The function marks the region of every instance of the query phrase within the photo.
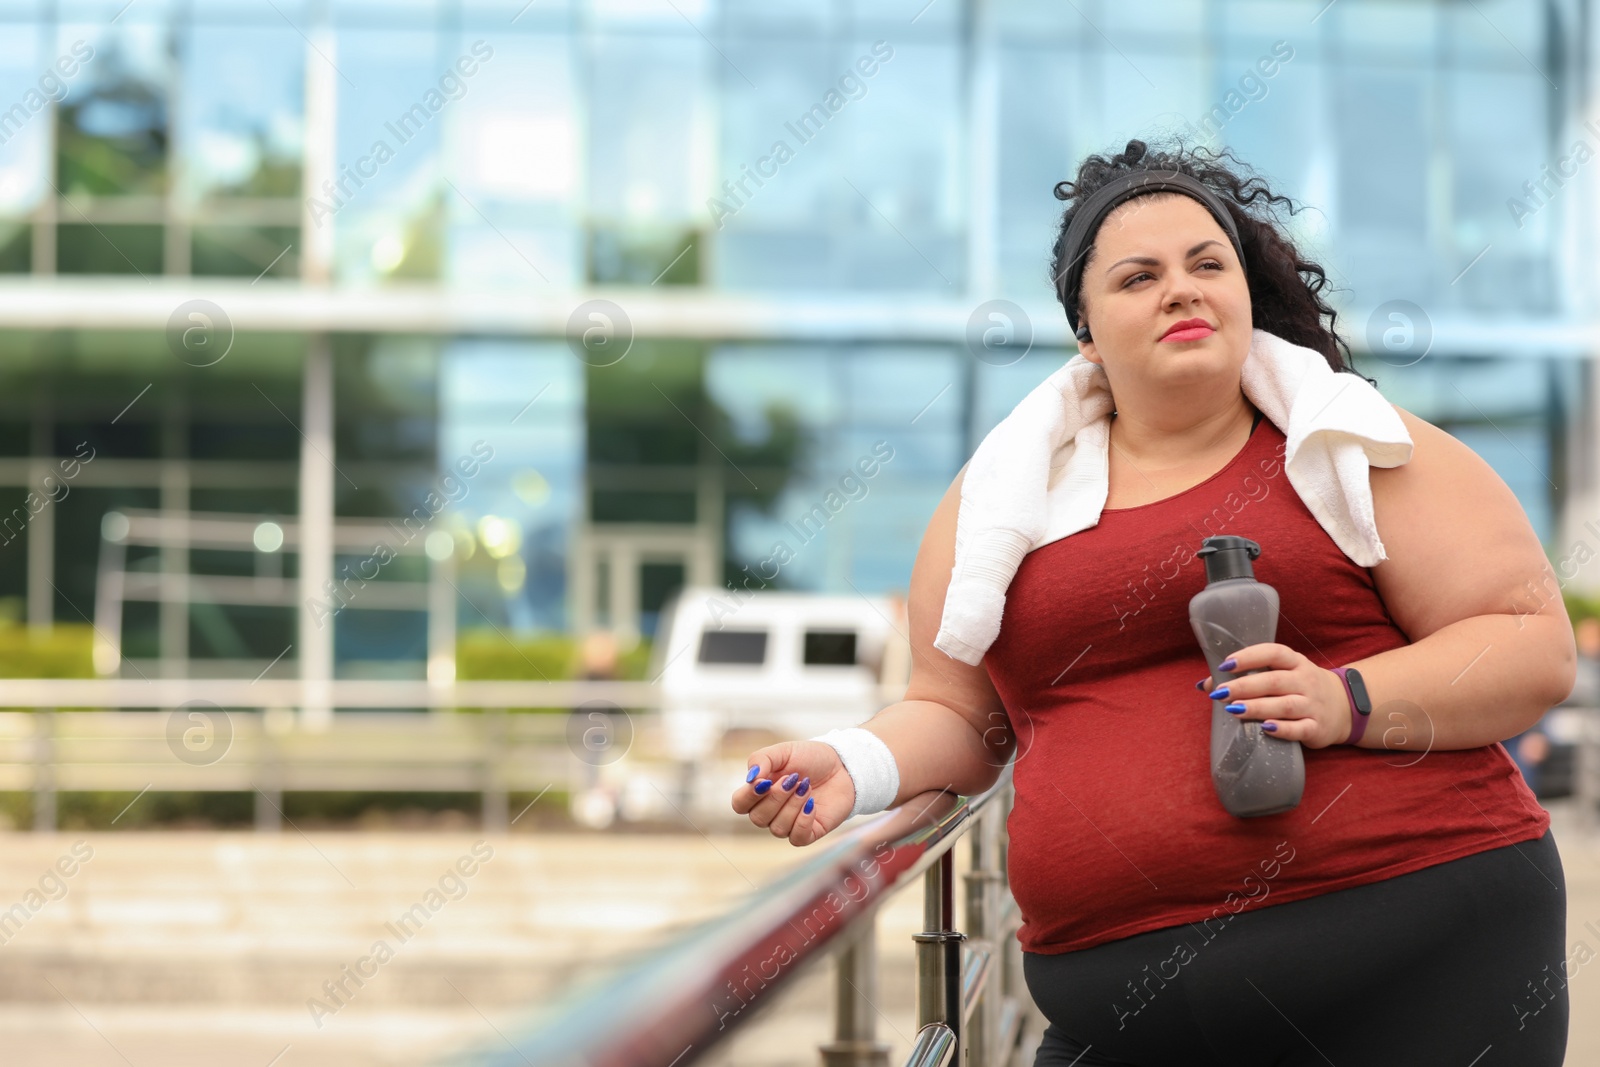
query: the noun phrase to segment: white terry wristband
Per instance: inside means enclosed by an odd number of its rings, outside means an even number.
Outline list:
[[[836,750],[855,787],[855,802],[849,816],[884,811],[892,805],[899,789],[898,767],[891,751],[881,738],[865,728],[854,727],[846,729],[836,729],[810,739],[828,744]]]

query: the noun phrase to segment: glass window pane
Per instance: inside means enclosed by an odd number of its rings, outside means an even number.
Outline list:
[[[1362,288],[1388,297],[1426,301],[1432,288],[1433,265],[1428,249],[1428,165],[1433,141],[1427,119],[1431,87],[1421,71],[1351,62],[1333,71],[1334,127],[1342,150],[1338,163],[1335,211],[1339,271],[1360,280]],[[1370,164],[1375,158],[1384,161],[1380,168]]]
[[[0,273],[28,273],[32,268],[32,249],[33,227],[27,223],[0,220]]]
[[[960,292],[965,280],[966,164],[961,95],[961,49],[954,45],[894,45],[892,54],[873,79],[859,79],[861,98],[850,100],[831,161],[847,184],[838,187],[841,261],[833,264],[849,288],[914,289],[952,294]],[[878,56],[872,40],[858,39],[849,53],[849,63],[863,56]],[[841,73],[828,89],[847,88]],[[929,115],[948,116],[930,130]]]
[[[1053,196],[1055,183],[1072,178],[1077,161],[1072,154],[1072,123],[1059,117],[1040,121],[1040,110],[1051,116],[1082,116],[1089,105],[1074,52],[1056,47],[1040,47],[1020,41],[1002,48],[999,64],[1000,102],[997,111],[998,136],[1007,149],[996,159],[999,260],[1004,291],[1051,305],[1056,301],[1050,286],[1049,256],[1065,205]]]
[[[457,56],[441,53],[433,32],[345,27],[339,32],[337,65],[342,74],[338,87],[337,171],[341,187],[335,190],[307,190],[319,224],[334,226],[336,273],[341,280],[353,282],[399,278],[428,279],[437,277],[442,251],[444,195],[449,189],[438,180],[438,161],[449,100],[436,84]]]
[[[65,196],[164,195],[167,187],[167,149],[170,138],[167,87],[170,83],[170,55],[164,26],[130,23],[111,29],[93,25],[62,26],[58,35],[62,53],[68,53],[79,39],[94,51],[92,60],[83,66],[80,83],[57,108],[57,185]]]
[[[61,70],[70,70],[74,76],[68,79],[49,65],[53,59],[42,44],[46,35],[25,24],[12,23],[0,29],[0,109],[0,218],[23,216],[32,211],[49,188],[46,180],[50,114],[49,100],[70,94],[75,82],[81,82],[81,61],[68,53]]]
[[[298,250],[300,232],[298,227],[270,227],[211,225],[197,225],[192,229],[191,274],[198,276],[224,276],[294,278],[298,276],[300,258]]]
[[[688,220],[700,213],[702,180],[696,169],[708,156],[709,104],[706,65],[715,56],[698,37],[599,35],[594,41],[591,61],[588,193],[589,210],[595,218],[616,223],[645,224]]]
[[[702,633],[697,655],[698,662],[710,664],[761,665],[765,659],[768,635],[766,631],[737,631],[733,630],[709,631]]]
[[[492,52],[491,58],[466,65],[465,94],[452,104],[444,163],[454,188],[450,200],[446,274],[454,284],[576,284],[585,257],[575,216],[580,198],[581,97],[574,81],[574,38],[555,34],[506,35],[497,29],[483,41]],[[458,51],[468,55],[479,39],[468,33]]]
[[[808,666],[854,666],[857,662],[857,633],[853,631],[808,631],[804,632],[803,663]]]
[[[211,196],[300,198],[306,43],[294,29],[280,21],[277,27],[192,25],[188,28],[183,68],[184,107],[181,112],[179,144],[184,148],[185,197],[193,203]]]
[[[163,268],[163,227],[148,225],[98,225],[83,223],[63,223],[57,226],[57,271],[66,274],[138,274],[148,276],[160,274]]]
[[[1340,49],[1350,55],[1360,55],[1369,60],[1406,62],[1425,61],[1434,50],[1439,28],[1440,14],[1454,5],[1433,3],[1413,4],[1397,4],[1372,0],[1343,0],[1326,13],[1329,31],[1334,35]],[[1507,32],[1516,32],[1511,24],[1538,20],[1511,18],[1506,26]],[[1479,17],[1478,22],[1484,31],[1494,34],[1494,30]]]
[[[441,470],[455,470],[467,488],[451,509],[451,528],[472,553],[462,562],[458,580],[465,600],[463,625],[481,625],[486,612],[498,626],[502,619],[513,627],[560,629],[566,625],[568,541],[581,507],[585,457],[585,382],[583,366],[563,343],[486,339],[459,339],[451,342],[441,366],[438,461]],[[498,558],[489,552],[485,534],[499,538]],[[520,545],[507,554],[512,529]],[[493,454],[474,465],[487,449]]]

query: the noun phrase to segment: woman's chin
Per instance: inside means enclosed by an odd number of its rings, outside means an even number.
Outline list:
[[[1244,361],[1245,353],[1232,353],[1215,334],[1203,341],[1177,344],[1158,343],[1148,365],[1153,377],[1165,384],[1179,385],[1213,381],[1230,376],[1237,378]]]

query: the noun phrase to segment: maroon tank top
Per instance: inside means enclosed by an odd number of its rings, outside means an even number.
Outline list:
[[[1226,534],[1249,537],[1264,547],[1254,573],[1281,595],[1278,640],[1330,668],[1409,643],[1388,614],[1369,570],[1351,562],[1310,514],[1283,471],[1284,435],[1263,419],[1239,454],[1218,474],[1174,496],[1142,506],[1104,511],[1097,525],[1029,552],[1009,586],[1000,633],[983,660],[1019,740],[1007,872],[1023,921],[1017,937],[1026,951],[1058,954],[1184,922],[1214,925],[1241,911],[1369,883],[1484,850],[1540,837],[1551,823],[1502,744],[1459,750],[1304,749],[1305,787],[1300,805],[1285,813],[1241,820],[1224,811],[1212,786],[1209,751],[1210,703],[1194,684],[1209,673],[1188,620],[1188,600],[1205,586],[1203,563],[1193,555],[1204,537]],[[1380,704],[1367,731],[1379,735],[1394,722],[1380,720]]]

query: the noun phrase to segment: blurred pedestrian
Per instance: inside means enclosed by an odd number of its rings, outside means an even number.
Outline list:
[[[1577,655],[1575,686],[1562,706],[1583,709],[1588,714],[1596,714],[1600,706],[1600,618],[1590,616],[1579,620],[1575,627]],[[1521,772],[1528,787],[1537,795],[1546,783],[1544,771],[1553,745],[1545,726],[1545,720],[1541,720],[1527,730],[1503,743]]]
[[[583,720],[575,732],[583,739],[582,782],[572,798],[573,816],[582,824],[598,830],[609,826],[615,816],[618,798],[616,788],[602,782],[603,768],[614,762],[604,750],[616,742],[623,713],[616,705],[604,701],[584,700],[569,713]],[[594,630],[580,641],[577,651],[576,678],[580,681],[612,681],[618,678],[620,657],[616,636],[608,630]]]

